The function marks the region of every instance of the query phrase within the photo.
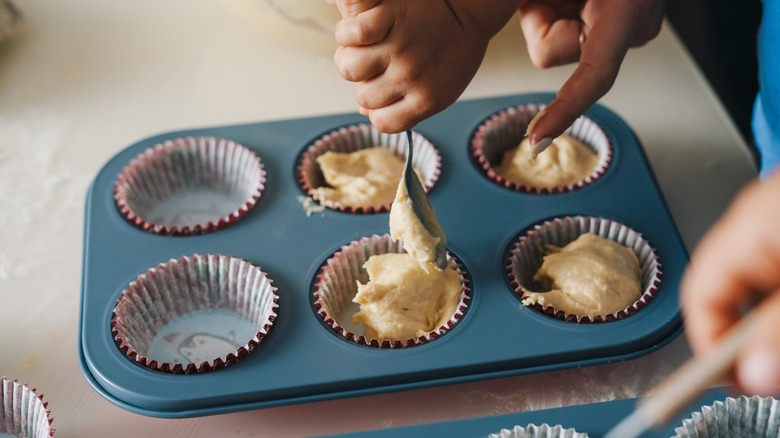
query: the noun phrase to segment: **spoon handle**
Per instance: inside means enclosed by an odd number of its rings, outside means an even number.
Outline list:
[[[698,392],[706,388],[731,370],[738,354],[747,341],[754,335],[756,328],[755,310],[748,314],[734,327],[715,349],[707,354],[691,359],[657,387],[656,394],[639,402],[636,410],[608,433],[604,438],[629,438],[638,436],[649,428],[658,427],[666,423],[677,413],[692,401]]]

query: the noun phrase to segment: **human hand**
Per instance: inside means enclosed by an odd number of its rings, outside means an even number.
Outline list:
[[[521,24],[532,63],[539,68],[545,68],[579,62],[575,71],[560,89],[556,97],[547,107],[543,115],[536,122],[528,137],[537,153],[545,148],[593,104],[606,94],[613,85],[621,64],[629,48],[643,45],[655,37],[660,31],[664,10],[664,0],[585,0],[523,0],[519,7]]]
[[[687,335],[695,354],[709,352],[740,317],[740,308],[746,304],[763,301],[754,311],[758,329],[753,339],[739,353],[735,369],[736,384],[742,389],[751,393],[765,395],[776,394],[780,388],[780,292],[780,170],[763,182],[754,182],[742,191],[724,215],[708,233],[695,250],[681,286],[681,295]]]
[[[455,2],[447,0],[391,0],[328,0],[337,5],[343,18],[336,26],[336,41],[340,45],[335,54],[334,59],[341,76],[355,84],[355,95],[360,113],[369,117],[373,125],[383,132],[395,133],[409,129],[419,122],[444,109],[457,99],[472,79],[482,61],[490,38],[506,24],[515,12],[519,0],[497,0],[487,7],[479,0],[463,0]]]

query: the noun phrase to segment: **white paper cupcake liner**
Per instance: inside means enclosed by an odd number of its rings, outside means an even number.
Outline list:
[[[523,427],[518,425],[511,429],[503,429],[497,433],[490,434],[488,438],[586,438],[589,436],[585,433],[581,433],[572,428],[565,428],[560,425],[551,426],[547,424],[537,425],[533,424],[529,424]]]
[[[162,263],[141,275],[123,291],[115,307],[112,322],[112,331],[117,347],[129,357],[145,367],[164,372],[189,374],[216,370],[235,363],[258,347],[270,331],[278,313],[278,295],[272,282],[260,268],[240,259],[227,256],[206,254],[188,256]]]
[[[314,189],[327,185],[317,160],[319,156],[327,152],[351,153],[363,149],[374,147],[384,147],[400,158],[405,161],[408,142],[405,133],[395,134],[382,133],[370,124],[358,124],[340,128],[322,136],[307,147],[302,154],[297,167],[298,180],[302,190],[313,200],[330,209],[351,213],[369,214],[389,211],[391,203],[367,207],[355,207],[342,205],[319,197]],[[413,165],[423,179],[423,185],[427,193],[435,186],[441,171],[441,157],[435,146],[427,139],[417,132],[413,132]]]
[[[22,383],[3,377],[0,381],[2,385],[2,393],[0,393],[0,405],[2,409],[0,413],[0,435],[6,434],[14,437],[35,438],[52,437],[56,430],[51,427],[52,420],[48,409],[47,402],[43,401],[43,396],[36,394],[35,390]]]
[[[352,300],[357,292],[357,282],[368,283],[368,275],[363,266],[372,255],[405,252],[401,241],[393,242],[389,234],[366,237],[344,246],[325,262],[317,277],[314,294],[315,300],[314,305],[325,324],[335,333],[356,344],[379,348],[401,348],[426,343],[436,339],[454,327],[463,316],[470,300],[470,283],[465,269],[453,255],[448,252],[448,260],[452,260],[461,276],[462,290],[459,303],[455,312],[446,323],[432,332],[420,337],[393,341],[368,338],[364,335],[362,325],[352,324],[352,317],[359,308]]]
[[[254,207],[264,188],[266,173],[259,157],[247,148],[233,141],[211,137],[187,137],[167,141],[146,150],[130,162],[118,176],[115,187],[115,201],[121,213],[128,221],[149,232],[166,235],[182,235],[201,234],[216,231],[236,222]]]
[[[682,421],[682,425],[675,429],[676,437],[685,438],[770,437],[774,438],[780,436],[780,402],[771,397],[743,396],[736,398],[729,397],[724,400],[715,401],[712,405],[702,407],[700,411],[692,414],[691,418]]]
[[[546,107],[542,104],[525,104],[504,109],[492,115],[478,127],[472,138],[471,145],[473,157],[488,179],[501,186],[519,192],[539,194],[564,193],[582,188],[596,181],[608,169],[612,156],[612,146],[606,133],[592,120],[585,116],[579,117],[565,132],[589,147],[598,155],[599,161],[593,172],[584,179],[575,183],[554,188],[536,187],[516,184],[496,173],[495,169],[501,162],[505,152],[519,145],[525,136],[527,127],[536,114]]]
[[[530,307],[561,320],[580,323],[595,323],[608,322],[627,317],[643,308],[653,297],[657,291],[661,281],[661,265],[653,247],[636,231],[620,223],[599,217],[581,216],[555,218],[535,226],[520,236],[514,241],[507,263],[507,273],[510,283],[521,298],[532,291],[533,277],[542,264],[547,245],[562,247],[575,240],[581,235],[589,232],[614,241],[633,250],[637,256],[641,270],[642,296],[631,305],[615,313],[590,317],[586,315],[574,315],[553,307],[534,304]]]

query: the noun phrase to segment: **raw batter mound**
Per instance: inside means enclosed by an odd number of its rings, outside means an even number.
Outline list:
[[[594,172],[599,161],[597,154],[590,148],[571,136],[564,134],[554,140],[548,148],[534,158],[529,139],[525,138],[518,147],[506,151],[500,165],[495,169],[496,173],[509,181],[521,186],[551,189],[557,187],[563,187],[576,183],[585,179]]]
[[[316,158],[328,186],[313,189],[314,194],[323,202],[347,207],[358,208],[378,207],[391,204],[404,167],[403,160],[384,147],[373,147],[349,153],[327,152]]]
[[[543,265],[532,278],[550,290],[547,292],[527,294],[522,303],[527,305],[538,303],[544,306],[552,306],[569,314],[593,317],[597,315],[602,316],[615,313],[631,305],[641,297],[641,271],[637,257],[633,250],[608,239],[587,232],[562,248],[552,248],[552,252],[544,257]]]
[[[416,259],[405,253],[389,253],[371,256],[364,265],[370,280],[365,284],[358,282],[358,291],[353,301],[360,304],[360,309],[353,317],[353,322],[364,324],[366,337],[390,341],[410,339],[425,335],[446,324],[455,312],[459,303],[462,289],[460,275],[451,263],[445,270],[425,272]]]
[[[401,179],[391,209],[389,217],[389,227],[392,241],[403,241],[404,249],[421,264],[422,269],[427,272],[437,269],[434,263],[437,246],[446,246],[446,236],[442,241],[430,233],[415,214],[412,201],[409,197],[405,182]],[[425,219],[427,223],[439,230],[436,234],[444,236],[443,232],[434,211],[429,210]]]

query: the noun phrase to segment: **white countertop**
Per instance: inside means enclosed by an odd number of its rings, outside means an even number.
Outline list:
[[[100,397],[84,379],[78,363],[78,338],[83,210],[88,184],[109,158],[127,146],[150,135],[182,129],[355,111],[351,84],[341,79],[331,61],[334,45],[329,37],[287,23],[262,0],[104,2],[95,0],[56,1],[26,0],[16,2],[26,17],[27,31],[15,40],[0,46],[0,357],[0,374],[31,384],[50,404],[58,437],[213,436],[249,437],[337,433],[515,412],[644,395],[690,355],[683,336],[648,356],[620,363],[410,391],[183,420],[153,419],[125,411]],[[658,38],[642,49],[631,50],[615,86],[601,102],[623,117],[639,137],[689,251],[742,185],[756,174],[748,152],[727,114],[669,26],[665,26]],[[571,71],[571,66],[542,71],[532,68],[516,21],[492,42],[483,65],[463,99],[556,90]]]

